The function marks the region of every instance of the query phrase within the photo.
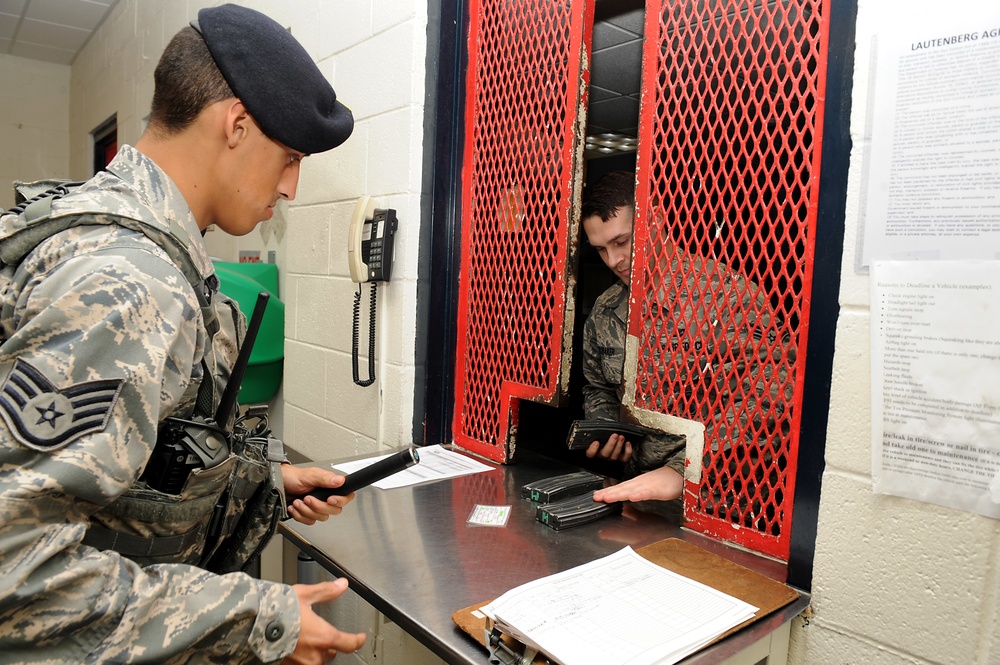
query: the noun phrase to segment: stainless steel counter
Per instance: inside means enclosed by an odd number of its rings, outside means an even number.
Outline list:
[[[659,517],[630,510],[586,525],[556,531],[534,520],[534,504],[519,497],[521,486],[534,480],[580,469],[542,457],[529,456],[512,465],[495,465],[491,471],[418,486],[389,490],[364,488],[342,514],[310,527],[289,520],[280,526],[281,533],[335,575],[348,578],[352,590],[450,664],[485,665],[488,651],[456,627],[451,618],[453,611],[493,599],[515,586],[605,556],[627,545],[638,548],[666,538],[679,538],[784,582],[785,565],[728,546],[680,528]],[[808,595],[801,593],[797,601],[683,661],[685,665],[716,663],[737,653],[788,622],[809,604]],[[506,527],[470,526],[466,521],[476,505],[512,505],[510,517]]]

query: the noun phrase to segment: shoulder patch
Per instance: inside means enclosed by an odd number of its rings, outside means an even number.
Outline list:
[[[56,388],[36,367],[18,358],[0,389],[0,413],[16,440],[29,448],[39,451],[59,450],[85,434],[103,430],[106,426],[125,379],[109,379],[82,382],[63,389]]]

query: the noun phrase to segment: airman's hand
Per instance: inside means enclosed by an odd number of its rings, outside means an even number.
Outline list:
[[[367,636],[363,633],[346,633],[339,630],[315,613],[312,609],[313,604],[329,601],[341,595],[348,588],[347,579],[341,578],[333,581],[310,585],[292,585],[299,599],[300,611],[300,628],[298,638],[294,652],[282,660],[282,665],[319,665],[333,659],[339,652],[352,653],[364,644]]]
[[[290,516],[297,521],[310,526],[318,521],[326,521],[330,515],[339,515],[347,504],[356,497],[354,493],[344,496],[331,496],[325,501],[306,495],[314,489],[340,487],[345,481],[345,477],[320,467],[298,467],[283,463],[281,467],[285,491],[289,498],[294,496],[298,497],[291,501],[287,509]]]
[[[632,455],[633,449],[631,443],[627,441],[623,435],[617,434],[612,434],[603,446],[599,440],[593,441],[587,449],[585,454],[589,458],[599,457],[603,459],[614,461],[628,462]]]
[[[680,496],[683,489],[683,476],[673,469],[665,466],[639,475],[629,480],[621,482],[594,492],[594,500],[607,503],[622,501],[669,500],[675,499]]]

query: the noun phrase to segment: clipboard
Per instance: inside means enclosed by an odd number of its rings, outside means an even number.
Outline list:
[[[797,599],[799,594],[795,589],[727,559],[679,539],[670,538],[636,549],[637,554],[673,572],[714,588],[759,608],[753,617],[715,638],[714,643],[766,616]],[[549,660],[541,653],[526,662],[521,659],[524,646],[509,636],[492,631],[491,621],[478,610],[491,601],[484,601],[452,613],[452,618],[455,624],[497,657],[496,662],[506,665],[549,664]],[[490,644],[491,632],[494,644]]]

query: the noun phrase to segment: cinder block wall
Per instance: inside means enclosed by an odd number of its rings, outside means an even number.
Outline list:
[[[4,91],[0,111],[0,207],[5,210],[14,205],[13,184],[14,180],[29,181],[45,178],[69,178],[69,107],[70,67],[0,54],[0,80]]]
[[[1000,521],[906,499],[872,494],[871,485],[870,313],[868,276],[854,273],[855,249],[858,234],[865,113],[870,100],[872,36],[910,15],[953,17],[978,7],[980,14],[993,3],[971,0],[948,3],[947,7],[930,0],[859,0],[851,128],[853,145],[846,210],[847,222],[831,406],[814,567],[813,608],[815,615],[806,627],[798,620],[793,628],[790,663],[881,665],[947,663],[958,665],[1000,664]]]

